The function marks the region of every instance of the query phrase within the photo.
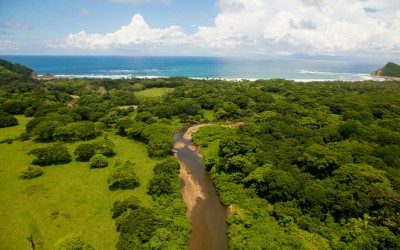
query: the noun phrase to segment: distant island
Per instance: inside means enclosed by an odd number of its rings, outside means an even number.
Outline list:
[[[372,73],[373,76],[386,77],[396,78],[400,78],[400,65],[397,64],[393,62],[389,62],[383,67],[377,70]]]

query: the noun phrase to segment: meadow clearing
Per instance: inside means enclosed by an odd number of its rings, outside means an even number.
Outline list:
[[[143,206],[150,206],[152,201],[150,196],[146,194],[148,181],[153,175],[152,170],[157,161],[148,157],[145,144],[114,135],[114,133],[109,133],[108,138],[114,142],[117,155],[110,160],[111,164],[117,159],[124,161],[129,160],[136,163],[136,172],[142,185],[133,190],[122,190],[110,191],[106,181],[110,171],[111,167],[100,169],[90,169],[88,162],[81,162],[73,161],[68,164],[47,167],[43,167],[44,173],[41,177],[28,180],[19,179],[19,174],[29,166],[33,158],[28,152],[32,149],[44,145],[30,141],[15,141],[11,144],[0,144],[0,204],[0,219],[1,249],[31,249],[31,245],[27,238],[31,236],[39,249],[53,249],[57,240],[70,233],[81,234],[84,241],[89,243],[96,249],[114,249],[118,236],[110,212],[113,202],[133,195],[139,198]],[[19,125],[14,127],[0,129],[0,141],[9,138],[14,138],[23,132],[29,119],[23,116],[18,116]],[[67,143],[71,153],[79,143]]]

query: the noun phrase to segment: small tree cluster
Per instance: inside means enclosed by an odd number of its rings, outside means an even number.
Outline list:
[[[147,142],[148,155],[151,157],[164,157],[170,155],[172,151],[173,146],[172,131],[171,126],[165,124],[159,123],[154,123],[150,125],[143,122],[137,122],[130,124],[130,126],[124,130],[130,138]]]
[[[112,218],[114,219],[120,216],[121,215],[129,209],[134,210],[140,207],[140,200],[137,198],[133,196],[126,198],[125,200],[119,201],[114,202],[111,212],[112,212]]]
[[[18,121],[15,117],[4,112],[1,112],[0,110],[0,128],[2,128],[14,126],[18,125]]]
[[[90,140],[96,138],[100,133],[93,122],[78,122],[74,123],[71,123],[65,126],[59,127],[55,130],[54,135],[53,135],[55,140],[57,140],[67,142],[72,142],[82,140]]]
[[[109,164],[108,161],[107,157],[106,157],[101,154],[96,154],[91,158],[89,162],[90,168],[103,168],[108,167]]]
[[[96,154],[100,154],[107,157],[111,157],[115,155],[115,144],[111,141],[107,139],[98,142],[88,143],[83,143],[81,144],[75,149],[74,154],[77,158],[78,161],[88,161]]]
[[[135,172],[135,164],[129,161],[127,161],[123,164],[119,161],[117,161],[113,167],[113,168],[108,178],[109,189],[111,190],[120,189],[133,189],[139,186],[139,180]]]
[[[179,167],[180,169],[179,163],[172,158],[159,163],[154,167],[154,177],[150,180],[147,194],[154,196],[159,196],[165,194],[172,194],[176,192],[179,193],[180,184],[178,176],[179,174]]]
[[[39,168],[41,167],[33,166],[29,166],[26,170],[21,173],[20,176],[23,179],[31,179],[36,178],[42,175],[43,173],[43,171]]]
[[[57,250],[94,250],[94,249],[90,244],[86,243],[82,240],[81,236],[76,234],[70,234],[61,239],[56,243],[55,248]]]
[[[29,154],[36,156],[36,157],[32,162],[33,165],[45,166],[61,164],[66,164],[70,162],[71,162],[72,158],[67,147],[66,147],[61,144],[58,143],[53,145],[41,148],[38,148],[30,151]]]

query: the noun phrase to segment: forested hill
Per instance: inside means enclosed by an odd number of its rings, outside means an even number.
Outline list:
[[[31,78],[37,74],[31,69],[27,67],[20,64],[14,64],[8,61],[1,59],[0,60],[0,84],[5,81],[16,79],[27,79]]]
[[[373,75],[377,76],[390,77],[396,77],[396,78],[400,77],[400,65],[397,64],[392,62],[389,62],[383,67],[373,72]]]

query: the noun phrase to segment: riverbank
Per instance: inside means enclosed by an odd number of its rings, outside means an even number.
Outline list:
[[[180,164],[180,175],[182,183],[182,195],[188,209],[187,217],[192,221],[192,233],[190,239],[190,250],[198,250],[206,249],[213,250],[228,249],[227,229],[226,218],[227,217],[226,208],[221,204],[215,187],[209,174],[206,170],[201,157],[196,151],[196,147],[186,138],[191,138],[191,135],[201,127],[205,126],[208,124],[194,125],[186,131],[180,131],[175,134],[174,139],[175,143],[174,146],[175,156]]]

